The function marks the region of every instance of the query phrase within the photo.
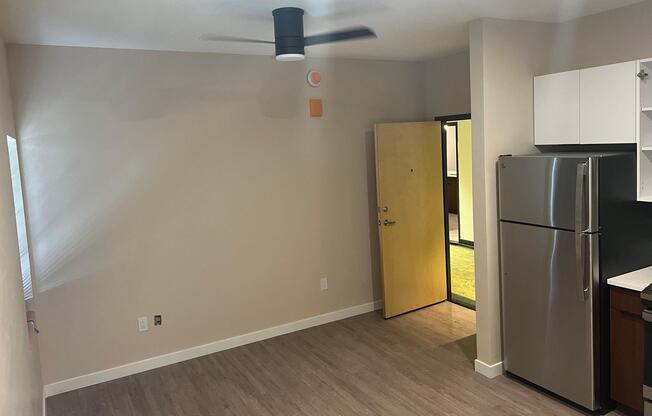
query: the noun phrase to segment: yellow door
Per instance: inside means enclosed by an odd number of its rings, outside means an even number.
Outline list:
[[[387,318],[439,302],[447,299],[443,186],[441,127],[439,122],[417,122],[413,123],[396,123],[376,124],[375,132],[378,213],[384,300],[384,316]]]

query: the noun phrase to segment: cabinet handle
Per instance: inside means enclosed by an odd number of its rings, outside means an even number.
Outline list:
[[[642,314],[642,317],[644,321],[648,322],[652,322],[652,312],[648,311],[649,310],[644,310]]]

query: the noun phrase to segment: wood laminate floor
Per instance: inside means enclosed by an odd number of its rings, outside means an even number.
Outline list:
[[[47,400],[47,416],[116,416],[137,415],[141,416],[276,415],[394,415],[398,416],[427,415],[491,416],[496,415],[582,415],[578,411],[557,400],[512,379],[503,376],[490,380],[472,371],[475,352],[475,312],[450,303],[444,303],[384,321],[379,313],[371,313],[256,343],[53,397]]]

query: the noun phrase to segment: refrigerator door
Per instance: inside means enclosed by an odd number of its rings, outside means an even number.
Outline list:
[[[599,159],[580,155],[576,156],[532,155],[533,156],[504,156],[499,158],[498,164],[499,196],[499,214],[501,220],[583,232],[593,232],[598,230],[597,205],[597,164]]]
[[[506,222],[501,222],[501,239],[504,366],[506,370],[591,410],[595,410],[598,405],[596,385],[599,381],[599,369],[595,360],[597,328],[594,330],[594,316],[592,311],[598,291],[597,278],[598,234],[581,234],[582,243],[578,253],[575,232]]]

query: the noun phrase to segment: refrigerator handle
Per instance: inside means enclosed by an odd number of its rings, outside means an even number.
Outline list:
[[[587,175],[588,166],[587,163],[581,163],[577,165],[576,178],[575,201],[575,233],[581,233],[587,231],[585,224],[586,224],[585,218],[586,214],[585,202],[586,200],[585,179]]]
[[[579,294],[580,300],[585,301],[587,298],[588,291],[586,263],[585,236],[584,234],[585,230],[585,203],[586,199],[585,190],[585,180],[588,167],[586,163],[577,164],[575,211],[575,245],[576,273],[579,285]]]
[[[586,265],[586,242],[590,237],[590,235],[581,233],[575,233],[576,252],[575,256],[576,262],[576,272],[579,290],[579,299],[584,302],[588,297],[590,281],[591,280]]]

